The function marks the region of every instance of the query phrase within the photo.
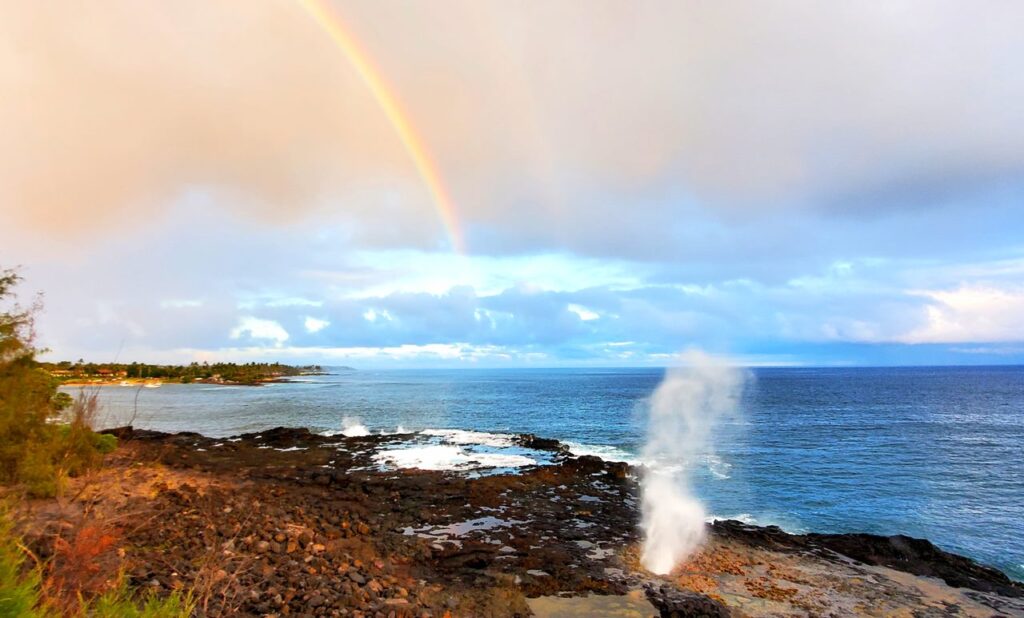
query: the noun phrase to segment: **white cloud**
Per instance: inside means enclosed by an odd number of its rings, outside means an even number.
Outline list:
[[[270,349],[256,347],[242,348],[227,348],[213,351],[199,350],[178,351],[194,358],[248,359],[252,358],[269,357],[287,359],[317,359],[317,362],[328,362],[336,360],[385,361],[466,361],[474,362],[483,360],[496,361],[506,361],[524,356],[515,349],[494,345],[476,345],[463,343],[436,344],[385,346],[309,347],[293,346]]]
[[[567,310],[575,314],[583,321],[592,321],[600,318],[601,315],[579,304],[568,304]]]
[[[311,317],[313,316],[307,316],[304,321],[304,325],[308,333],[317,333],[330,325],[330,321]]]
[[[980,284],[972,284],[949,290],[920,290],[911,293],[929,299],[926,309],[926,323],[898,338],[902,343],[988,343],[1024,341],[1024,286],[1010,286],[1002,287]]]
[[[371,308],[364,311],[362,315],[365,320],[372,323],[379,320],[386,321],[392,321],[393,319],[390,313],[386,310],[379,310]]]
[[[984,9],[953,0],[836,3],[783,0],[769,3],[730,2],[580,3],[443,2],[445,20],[436,19],[434,3],[413,3],[397,12],[386,3],[348,2],[342,11],[408,109],[443,176],[475,252],[577,251],[610,256],[661,257],[685,227],[714,247],[749,251],[724,233],[727,222],[693,220],[688,204],[734,216],[736,202],[775,206],[805,203],[843,210],[896,209],[933,200],[862,199],[917,188],[926,197],[1021,174],[1024,163],[1024,78],[1013,62],[1024,52],[1021,3],[987,3]],[[294,3],[254,0],[217,3],[181,0],[157,12],[120,0],[83,15],[46,2],[6,2],[0,8],[0,117],[0,208],[10,228],[52,236],[58,228],[83,245],[81,228],[142,220],[166,223],[169,202],[193,186],[223,189],[228,197],[214,204],[276,227],[281,213],[330,213],[347,228],[349,246],[436,248],[443,230],[397,136],[366,87],[324,33]],[[423,276],[413,282],[419,289],[451,286],[449,279]],[[704,244],[676,242],[673,251],[697,250]],[[774,252],[786,250],[783,242],[766,242]]]
[[[572,292],[592,287],[604,286],[625,289],[639,287],[650,266],[623,260],[596,259],[557,253],[532,254],[513,256],[463,255],[412,250],[358,251],[340,272],[316,271],[308,274],[325,283],[347,285],[353,270],[374,274],[372,283],[345,294],[351,298],[370,298],[402,293],[424,293],[441,295],[456,287],[472,287],[484,296],[498,294],[511,287],[528,287],[535,290]]]
[[[280,324],[272,320],[262,319],[251,316],[244,316],[239,321],[238,325],[231,331],[230,336],[233,339],[238,339],[247,334],[252,338],[273,341],[276,345],[280,345],[289,339],[289,334]]]
[[[323,305],[323,301],[317,301],[299,297],[275,298],[266,302],[266,307],[298,307],[302,306],[315,307],[319,307]]]
[[[1008,355],[1019,355],[1024,354],[1024,347],[1018,346],[984,345],[986,346],[979,346],[963,348],[961,347],[951,348],[951,351],[964,354],[991,355],[1001,356]]]

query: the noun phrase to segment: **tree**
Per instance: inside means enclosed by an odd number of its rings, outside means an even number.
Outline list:
[[[35,361],[38,351],[34,345],[34,316],[40,305],[38,299],[28,308],[21,307],[14,298],[14,287],[22,280],[16,271],[0,269],[0,484],[21,484],[31,495],[46,496],[57,494],[66,475],[74,475],[99,464],[103,453],[111,451],[116,443],[112,436],[101,436],[93,432],[91,426],[97,403],[95,395],[83,395],[73,402],[70,397],[57,391],[57,381]],[[48,421],[69,405],[71,421],[59,425]]]
[[[46,372],[36,367],[34,362],[37,351],[34,346],[34,316],[39,301],[27,308],[20,306],[14,298],[14,287],[22,280],[14,270],[0,270],[0,435],[5,437],[0,443],[0,482],[23,482],[35,493],[47,494],[56,491],[56,470],[53,463],[54,426],[46,421],[56,412],[54,403],[56,385]]]

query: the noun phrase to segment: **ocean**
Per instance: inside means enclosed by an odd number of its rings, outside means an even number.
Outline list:
[[[897,533],[926,538],[945,548],[997,567],[1016,579],[1024,581],[1024,367],[818,368],[752,369],[738,414],[717,426],[710,450],[691,456],[692,486],[712,516],[780,526],[789,531]],[[443,464],[437,454],[469,449],[513,466],[527,459],[520,453],[501,454],[502,434],[525,432],[566,441],[576,453],[639,462],[646,431],[646,401],[665,374],[659,369],[470,369],[446,370],[337,371],[331,375],[303,377],[300,381],[255,387],[168,384],[158,388],[102,387],[102,423],[113,427],[134,418],[134,426],[165,431],[193,431],[217,437],[281,426],[300,426],[324,433],[416,431],[446,442],[417,461],[435,467]]]

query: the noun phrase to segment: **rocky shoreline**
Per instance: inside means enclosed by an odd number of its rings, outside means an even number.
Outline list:
[[[76,496],[77,509],[31,506],[39,553],[45,556],[47,533],[83,512],[106,514],[122,540],[120,558],[133,583],[159,591],[189,588],[202,591],[201,615],[384,616],[669,616],[1024,615],[1024,587],[996,571],[916,538],[859,534],[789,534],[779,529],[721,520],[709,525],[709,541],[703,550],[667,577],[654,576],[638,566],[638,472],[625,464],[572,456],[560,442],[526,435],[515,438],[521,447],[549,454],[549,464],[524,468],[511,475],[388,468],[374,455],[408,441],[411,435],[321,436],[302,429],[281,428],[224,439],[121,428],[112,431],[122,444],[101,477],[83,485]]]

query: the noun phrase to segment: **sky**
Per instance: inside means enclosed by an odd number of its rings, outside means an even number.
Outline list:
[[[899,365],[1024,363],[1024,76],[1024,4],[998,1],[794,2],[576,2],[197,0],[44,3],[0,0],[0,267],[20,267],[22,300],[43,293],[37,340],[49,359],[169,362],[264,360],[364,367],[663,366],[683,350],[696,346],[753,365]]]

